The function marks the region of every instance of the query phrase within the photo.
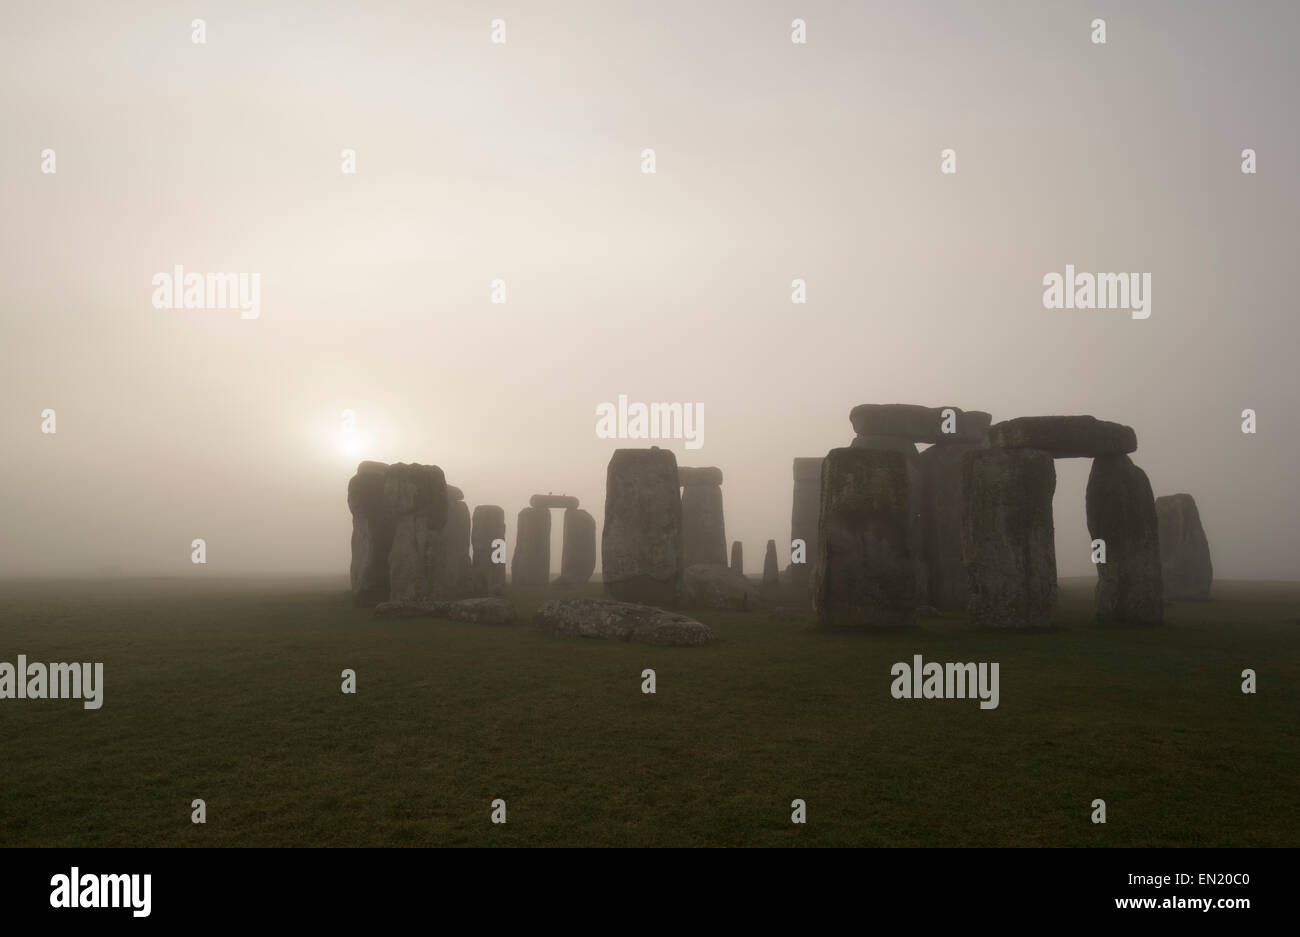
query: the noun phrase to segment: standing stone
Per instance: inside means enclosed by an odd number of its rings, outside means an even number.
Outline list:
[[[916,445],[908,439],[899,437],[858,435],[850,444],[850,448],[897,452],[904,456],[908,476],[910,541],[915,546],[912,552],[916,582],[916,599],[918,604],[928,601],[928,570],[922,546],[924,540],[923,507],[923,482],[921,465]],[[908,412],[915,410],[928,412],[931,408],[915,407],[908,405],[884,405],[876,408],[889,412],[896,407]],[[872,405],[862,405],[852,412],[856,413]],[[940,421],[936,412],[935,421],[936,432]]]
[[[823,457],[795,458],[793,464],[794,487],[791,520],[791,540],[802,539],[806,545],[804,563],[790,565],[790,582],[796,589],[810,589],[818,555],[818,523],[821,494],[821,476]]]
[[[347,499],[353,522],[350,575],[354,602],[363,607],[372,607],[389,599],[388,557],[392,542],[394,518],[386,511],[384,499],[384,479],[389,467],[383,463],[364,461],[358,465],[357,472],[349,482]]]
[[[715,468],[683,468],[678,469],[679,482],[683,485],[682,500],[682,520],[684,565],[727,565],[727,552],[721,486],[723,473]]]
[[[442,600],[456,600],[473,595],[474,589],[470,551],[471,525],[469,509],[462,496],[453,500],[452,486],[448,486],[447,522],[440,534],[443,541],[444,557],[439,576],[439,595]],[[454,492],[459,495],[459,488]]]
[[[441,531],[447,524],[448,505],[444,472],[437,466],[398,463],[390,466],[385,474],[383,493],[385,509],[394,520],[392,544],[388,554],[389,601],[409,605],[418,605],[441,599],[445,587],[442,571],[445,564],[445,546]]]
[[[779,571],[775,541],[770,539],[766,545],[763,569],[762,585],[769,590],[779,587]]]
[[[830,450],[823,465],[822,500],[819,522],[819,558],[813,592],[813,606],[819,625],[831,628],[887,627],[913,624],[917,599],[916,555],[919,548],[911,515],[912,497],[906,455],[895,451],[850,447]]]
[[[617,600],[670,607],[675,603],[683,572],[682,508],[675,455],[669,450],[653,447],[649,449],[617,449],[608,464],[604,525],[601,546],[603,576],[606,592]]]
[[[505,537],[506,527],[504,510],[498,505],[479,505],[473,510],[471,540],[475,590],[480,595],[498,595],[503,594],[506,582],[505,563],[492,563],[493,541]]]
[[[1106,546],[1105,563],[1097,564],[1096,610],[1098,621],[1118,623],[1159,623],[1164,615],[1159,530],[1154,497],[1147,475],[1125,455],[1108,455],[1094,458],[1086,489],[1086,508],[1088,529],[1092,538],[1103,540]]]
[[[962,553],[963,524],[965,509],[962,476],[962,457],[965,452],[980,448],[977,443],[937,443],[919,454],[923,553],[926,565],[928,602],[939,608],[965,609],[969,598],[969,584]]]
[[[997,627],[1044,627],[1050,624],[1057,597],[1057,583],[1052,506],[1056,477],[1052,456],[1039,449],[977,449],[962,454],[962,482],[965,504],[963,523],[963,556],[969,584],[968,610],[974,625]]]
[[[743,546],[741,541],[736,541],[732,543],[730,568],[734,571],[743,575],[744,571],[743,564]]]
[[[1157,498],[1155,503],[1158,522],[1164,595],[1167,600],[1207,600],[1214,576],[1208,542],[1194,499],[1190,494],[1176,494]]]
[[[594,571],[596,560],[596,528],[594,519],[590,513],[580,508],[571,507],[564,510],[561,573],[558,581],[567,584],[583,584],[589,581]]]
[[[549,508],[528,506],[519,512],[516,533],[516,543],[511,566],[511,583],[515,586],[547,585],[549,581],[551,522]]]

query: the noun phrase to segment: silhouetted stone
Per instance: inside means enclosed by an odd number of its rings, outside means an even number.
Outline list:
[[[914,443],[902,437],[857,435],[849,448],[899,452],[904,456],[908,476],[910,541],[913,546],[912,552],[916,582],[915,600],[919,603],[928,600],[928,570],[923,550],[924,527],[922,514],[923,494],[923,481],[918,452]],[[890,405],[910,409],[926,410],[929,408],[912,408],[907,405]]]
[[[902,437],[878,435],[866,435],[858,434],[850,443],[850,448],[858,448],[873,449],[885,451],[896,451],[911,456],[916,456],[918,452],[916,445],[912,440]]]
[[[762,584],[767,590],[779,586],[779,572],[775,541],[769,539],[766,544],[762,579]]]
[[[448,484],[446,487],[447,496],[447,500],[449,504],[462,501],[464,500],[464,495],[462,490],[456,486]]]
[[[697,564],[688,566],[684,569],[682,602],[686,607],[737,610],[745,610],[762,605],[759,590],[746,577],[724,565]]]
[[[1054,458],[1093,457],[1132,453],[1137,447],[1135,431],[1130,427],[1116,423],[1098,420],[1091,416],[1037,416],[1016,418],[996,424],[989,429],[988,446],[996,448],[1025,448],[1046,451]]]
[[[965,508],[963,520],[963,554],[969,585],[968,609],[973,624],[996,627],[1043,627],[1050,624],[1057,597],[1057,584],[1052,507],[1056,476],[1052,456],[1038,449],[979,449],[962,453],[962,473]]]
[[[573,496],[548,494],[544,495],[537,494],[530,498],[530,506],[537,508],[575,509],[579,507],[579,499]]]
[[[504,591],[506,580],[506,563],[492,563],[493,540],[504,540],[506,530],[505,515],[502,507],[493,505],[478,505],[473,510],[471,538],[475,591],[481,595],[498,595]]]
[[[685,565],[705,564],[710,565],[726,565],[727,551],[721,486],[710,484],[698,484],[693,482],[684,485],[682,492],[682,522],[684,561]]]
[[[605,591],[615,599],[668,606],[675,603],[683,569],[682,505],[679,490],[676,459],[670,450],[653,447],[649,449],[617,449],[608,464],[604,526],[601,545]]]
[[[569,584],[582,584],[588,582],[594,571],[596,560],[596,529],[594,519],[590,513],[580,508],[570,508],[565,510],[563,517],[563,538],[561,572],[558,582]]]
[[[388,556],[389,582],[388,600],[401,604],[423,604],[444,597],[445,580],[443,571],[446,553],[441,531],[447,522],[448,504],[443,470],[436,466],[398,463],[390,466],[384,476],[383,496],[386,509],[394,520],[392,543]]]
[[[791,521],[791,541],[802,539],[806,545],[804,563],[791,563],[789,569],[790,585],[796,589],[810,589],[818,554],[818,521],[820,508],[822,457],[805,457],[793,459],[793,470],[794,484]]]
[[[743,546],[741,541],[736,541],[732,544],[730,568],[735,571],[743,575],[744,571],[743,556]]]
[[[975,443],[953,443],[932,446],[919,454],[923,553],[927,570],[928,600],[933,605],[942,608],[966,608],[969,596],[969,584],[962,553],[963,521],[965,504],[962,477],[962,454],[980,447]]]
[[[463,500],[463,493],[460,499],[453,499],[449,493],[446,525],[438,534],[443,539],[444,559],[439,571],[439,598],[446,600],[460,599],[473,595],[475,591],[471,565],[470,548],[471,523],[468,505]]]
[[[660,646],[695,646],[704,644],[713,639],[712,630],[702,623],[677,613],[649,606],[607,599],[576,598],[546,601],[536,613],[534,623],[539,629],[556,635],[590,637],[643,643]]]
[[[350,573],[353,598],[357,605],[369,607],[387,600],[389,591],[388,557],[392,542],[394,519],[386,509],[384,499],[384,478],[388,468],[386,464],[368,461],[359,464],[357,472],[348,483],[348,504],[353,520]]]
[[[551,519],[549,509],[531,506],[520,510],[517,522],[515,550],[511,561],[511,583],[515,586],[528,586],[545,585],[549,583]]]
[[[989,427],[991,416],[981,411],[966,412],[954,407],[928,407],[906,404],[861,404],[850,411],[850,421],[859,436],[894,437],[913,443],[977,442],[982,440]],[[951,423],[954,433],[944,433],[944,410],[953,410]],[[866,448],[890,448],[881,444]]]
[[[910,505],[911,499],[907,457],[899,452],[849,447],[830,450],[823,465],[822,498],[819,525],[819,557],[813,593],[814,610],[821,627],[850,628],[911,625],[917,601],[916,557],[919,545],[915,541]]]
[[[1164,597],[1168,600],[1207,600],[1213,580],[1213,570],[1207,538],[1193,497],[1189,494],[1176,494],[1157,498],[1155,504],[1158,521]]]
[[[1116,623],[1159,623],[1163,617],[1163,598],[1159,530],[1154,497],[1147,475],[1124,454],[1094,458],[1086,489],[1087,522],[1091,538],[1106,542],[1106,562],[1096,564],[1099,577],[1096,589],[1097,621]]]

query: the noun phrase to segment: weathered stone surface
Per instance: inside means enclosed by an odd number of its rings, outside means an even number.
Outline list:
[[[387,600],[389,591],[388,556],[392,542],[394,519],[386,510],[384,499],[384,477],[388,468],[386,464],[367,461],[361,463],[348,485],[348,503],[353,522],[350,575],[353,598],[358,605],[368,607]]]
[[[1097,563],[1096,611],[1098,621],[1110,623],[1157,623],[1163,620],[1163,592],[1159,532],[1154,496],[1147,475],[1124,454],[1094,458],[1086,489],[1087,524],[1091,538],[1106,542],[1105,563]]]
[[[558,582],[568,584],[581,584],[589,581],[594,571],[596,560],[596,527],[594,519],[590,513],[580,508],[570,508],[565,510],[563,517],[563,540],[560,576]]]
[[[684,569],[682,602],[686,607],[737,610],[746,610],[762,605],[758,588],[744,576],[724,565],[697,564],[688,566]]]
[[[743,545],[741,541],[736,541],[732,544],[730,568],[735,571],[743,575],[744,571],[743,554]]]
[[[479,505],[474,508],[472,517],[471,540],[475,592],[481,595],[498,595],[504,592],[506,581],[506,563],[492,563],[493,541],[505,538],[506,527],[504,508],[493,505]]]
[[[513,603],[503,597],[478,597],[451,601],[438,601],[420,605],[386,602],[375,607],[375,616],[382,618],[405,618],[430,617],[485,624],[507,624],[515,621],[516,617]]]
[[[551,519],[549,509],[531,506],[521,509],[518,515],[515,548],[511,564],[511,584],[517,586],[547,585],[549,581],[550,557]]]
[[[820,626],[836,628],[888,627],[913,624],[916,601],[916,557],[919,546],[914,537],[910,503],[911,495],[906,456],[902,453],[850,447],[830,450],[823,465],[822,498],[819,525],[819,557],[813,592],[813,607]]]
[[[445,581],[443,570],[446,552],[441,532],[447,522],[448,505],[445,479],[442,469],[436,466],[398,463],[390,466],[384,477],[383,496],[386,510],[394,519],[392,543],[388,556],[389,584],[388,601],[406,604],[421,604],[444,598]]]
[[[853,408],[850,413],[850,420],[856,433],[861,436],[896,437],[912,443],[980,442],[988,430],[992,416],[981,411],[966,412],[954,407],[929,407],[906,404],[863,404]],[[953,433],[944,433],[945,410],[953,411],[950,423]],[[887,448],[878,445],[867,448]]]
[[[723,475],[721,469],[716,467],[692,467],[678,466],[678,479],[681,486],[699,485],[716,487],[721,485],[723,481]]]
[[[448,503],[459,502],[464,500],[464,493],[459,487],[448,484],[446,488]]]
[[[720,486],[693,484],[685,485],[682,492],[682,527],[684,564],[726,565],[727,552],[722,492]]]
[[[573,496],[548,494],[544,495],[537,494],[530,498],[530,506],[537,508],[575,509],[579,507],[579,499]]]
[[[603,578],[606,592],[615,599],[668,606],[675,603],[684,567],[683,555],[682,510],[675,455],[669,450],[653,447],[649,449],[620,449],[615,451],[608,465],[604,524],[601,546]]]
[[[1025,448],[1046,451],[1054,458],[1092,457],[1132,453],[1137,447],[1135,431],[1130,427],[1085,416],[1045,416],[1021,417],[993,425],[988,432],[988,446],[996,448]]]
[[[766,545],[762,581],[763,587],[775,587],[779,585],[779,571],[775,540],[768,540]]]
[[[896,451],[911,456],[915,456],[919,453],[913,440],[902,437],[879,435],[866,435],[858,434],[850,443],[851,448],[875,449],[885,451]]]
[[[793,465],[794,484],[791,521],[791,541],[802,539],[805,543],[804,563],[791,563],[789,570],[790,585],[797,589],[810,589],[818,555],[818,519],[820,510],[822,457],[810,458],[794,458]]]
[[[1044,627],[1050,624],[1057,597],[1057,583],[1052,506],[1056,477],[1052,456],[1040,450],[979,448],[962,453],[962,481],[965,506],[963,521],[963,554],[969,587],[968,609],[973,624],[994,627]]]
[[[448,494],[447,522],[438,534],[443,540],[444,560],[440,565],[438,594],[441,599],[450,600],[468,597],[475,593],[470,552],[471,525],[469,507],[462,499],[454,499]]]
[[[698,646],[712,640],[714,636],[710,628],[702,623],[677,613],[653,607],[608,599],[575,598],[546,601],[535,615],[534,622],[539,629],[557,635],[589,637],[636,642],[659,646]]]
[[[965,608],[969,598],[969,583],[962,553],[962,535],[965,504],[962,477],[962,454],[980,447],[978,443],[955,443],[932,446],[919,454],[923,550],[928,580],[928,601],[939,608]]]
[[[1155,502],[1158,522],[1164,596],[1168,600],[1207,600],[1213,580],[1213,570],[1208,542],[1194,499],[1190,494],[1176,494],[1157,498]]]

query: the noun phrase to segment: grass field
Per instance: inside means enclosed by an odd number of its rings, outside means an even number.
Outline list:
[[[1064,582],[1056,630],[1044,633],[980,633],[957,617],[924,620],[908,634],[824,634],[799,613],[691,613],[713,626],[719,640],[703,648],[662,648],[542,635],[527,622],[544,595],[599,594],[599,585],[517,594],[520,625],[486,626],[427,620],[380,620],[348,603],[344,579],[286,580],[0,581],[0,660],[104,661],[104,707],[90,712],[77,701],[0,700],[0,844],[7,846],[607,845],[928,846],[1295,846],[1300,837],[1300,583],[1216,583],[1212,602],[1170,604],[1165,627],[1118,631],[1091,626],[1091,582]],[[919,652],[927,660],[1000,662],[1000,707],[984,712],[975,700],[893,700],[889,668]],[[1260,691],[1243,696],[1240,672],[1256,669]],[[507,801],[508,824],[489,822],[492,799]],[[343,668],[357,671],[357,695],[339,692]],[[658,694],[641,694],[642,669],[656,669]],[[793,798],[807,801],[807,824],[789,822]],[[1089,822],[1093,798],[1107,801],[1107,824]],[[207,801],[207,824],[189,821],[194,798]]]

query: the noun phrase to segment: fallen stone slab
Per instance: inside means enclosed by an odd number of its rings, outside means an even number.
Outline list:
[[[991,415],[981,411],[964,411],[955,407],[929,407],[907,404],[861,404],[850,411],[850,420],[856,433],[862,436],[898,437],[914,443],[977,442],[982,440],[991,422]],[[945,423],[949,424],[953,432],[944,432]]]
[[[650,606],[607,599],[573,598],[545,601],[534,617],[534,624],[541,630],[555,635],[587,637],[636,642],[659,646],[696,646],[705,644],[715,637],[707,625],[678,613]]]
[[[1135,431],[1131,427],[1084,415],[1080,416],[1041,416],[1016,418],[996,424],[989,429],[988,444],[991,448],[1042,450],[1055,458],[1097,457],[1107,455],[1122,455],[1134,452],[1137,447]]]
[[[686,567],[683,574],[683,589],[682,604],[687,607],[734,610],[745,610],[757,607],[763,604],[758,587],[741,573],[727,566],[710,564],[694,564]]]
[[[402,618],[433,617],[473,623],[490,624],[507,624],[516,621],[514,605],[507,599],[500,597],[479,597],[454,601],[413,604],[386,602],[375,607],[375,616],[381,618]]]

